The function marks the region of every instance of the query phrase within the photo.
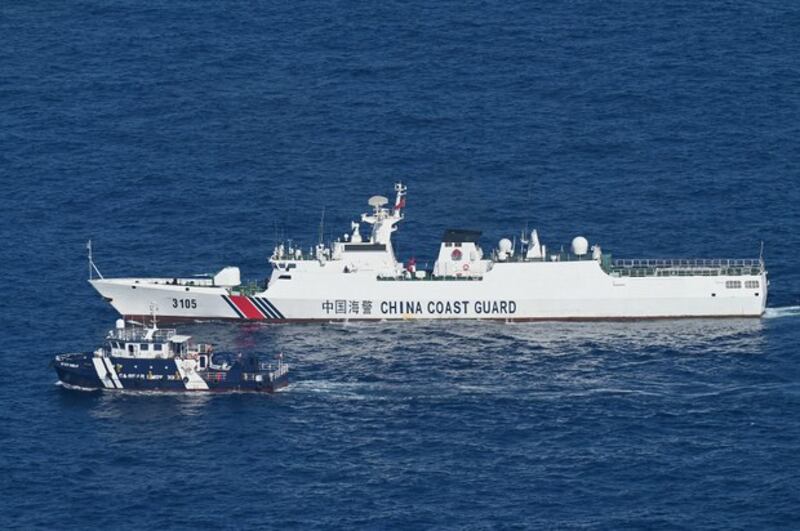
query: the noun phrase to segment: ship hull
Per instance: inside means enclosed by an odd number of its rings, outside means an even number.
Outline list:
[[[92,280],[92,285],[125,317],[148,315],[154,302],[159,318],[171,321],[202,320],[225,320],[287,322],[441,319],[460,319],[518,321],[563,320],[619,320],[640,319],[758,317],[765,312],[768,285],[766,273],[725,275],[615,276],[604,271],[597,262],[588,260],[563,263],[499,263],[478,279],[455,278],[430,280],[378,279],[373,272],[329,273],[294,271],[291,279],[273,281],[267,290],[246,296],[220,287],[171,286],[153,283],[145,279]]]

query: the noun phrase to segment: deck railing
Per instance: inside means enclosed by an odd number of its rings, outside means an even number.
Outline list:
[[[725,275],[729,276],[750,275],[757,275],[763,272],[763,262],[759,259],[619,259],[603,264],[609,273],[621,276],[714,276]]]
[[[663,267],[698,268],[707,267],[711,268],[726,267],[760,267],[761,263],[759,259],[617,259],[613,261],[614,267]]]

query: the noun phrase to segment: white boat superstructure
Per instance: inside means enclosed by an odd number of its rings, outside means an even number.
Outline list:
[[[445,231],[434,266],[430,270],[418,269],[413,258],[403,265],[395,256],[391,237],[404,217],[407,187],[398,182],[393,203],[383,196],[373,196],[368,203],[372,209],[351,225],[351,230],[329,246],[321,243],[306,251],[287,243],[278,244],[269,260],[273,270],[265,286],[242,285],[238,267],[226,267],[214,276],[183,278],[89,278],[92,284],[120,314],[129,317],[146,315],[154,303],[161,319],[225,319],[271,321],[300,321],[426,319],[579,320],[697,317],[761,317],[766,305],[768,282],[763,259],[614,260],[597,245],[591,247],[585,237],[575,237],[568,251],[551,252],[541,244],[536,230],[514,242],[504,237],[488,255],[479,245],[479,231],[455,229]],[[361,236],[362,225],[369,227],[369,236]]]

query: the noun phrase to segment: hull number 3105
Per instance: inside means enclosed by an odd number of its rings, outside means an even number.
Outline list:
[[[197,300],[188,298],[182,299],[172,298],[172,308],[193,309],[197,309]]]

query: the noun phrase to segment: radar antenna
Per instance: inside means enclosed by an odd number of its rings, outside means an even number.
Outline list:
[[[368,205],[376,209],[379,209],[388,203],[388,199],[384,196],[377,195],[371,197],[368,201]]]

